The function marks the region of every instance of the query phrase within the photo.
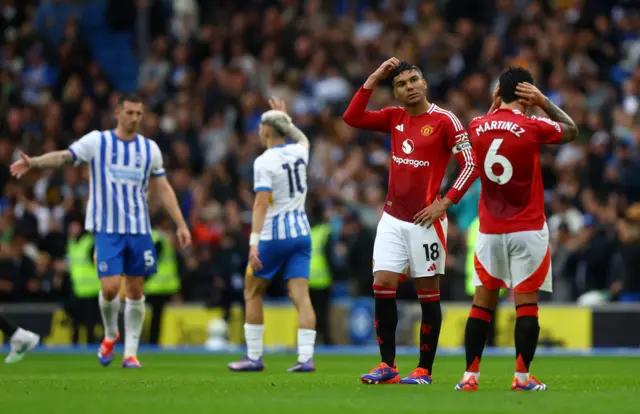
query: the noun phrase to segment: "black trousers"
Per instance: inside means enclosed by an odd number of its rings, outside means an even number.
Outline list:
[[[317,337],[316,344],[332,345],[333,343],[330,326],[330,296],[331,292],[330,287],[326,289],[310,289],[310,297],[316,316],[316,327]]]
[[[68,312],[72,321],[72,343],[76,346],[79,342],[79,336],[80,328],[84,327],[87,333],[86,342],[88,344],[93,344],[98,343],[94,331],[95,326],[99,324],[101,320],[99,306],[97,297],[89,297],[87,298],[74,298],[68,309]]]
[[[498,307],[497,309],[496,307],[493,317],[489,326],[489,330],[487,334],[487,346],[492,347],[496,346],[496,323]]]
[[[150,323],[149,344],[154,345],[158,345],[159,341],[162,317],[167,304],[169,303],[173,294],[167,295],[146,295],[146,302],[151,306],[152,314]]]

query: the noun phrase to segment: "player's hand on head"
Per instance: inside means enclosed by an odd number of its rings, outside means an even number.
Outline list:
[[[271,109],[281,111],[285,113],[286,113],[286,106],[285,101],[281,99],[276,97],[270,97],[268,101],[269,105]]]
[[[538,88],[533,85],[529,83],[524,82],[520,83],[516,86],[516,94],[519,98],[519,103],[529,106],[535,106],[544,107],[545,102],[546,98]]]
[[[190,232],[188,228],[178,228],[176,235],[178,239],[178,242],[181,248],[183,249],[191,247],[192,241],[191,233]]]
[[[19,179],[27,173],[31,169],[33,165],[30,157],[21,151],[19,154],[20,159],[14,162],[10,167],[10,171],[13,176]]]
[[[392,57],[381,64],[377,70],[373,74],[376,78],[380,80],[382,79],[386,79],[393,70],[400,64],[400,60],[394,57]]]
[[[258,247],[256,246],[251,246],[249,256],[249,264],[253,270],[261,270],[262,268],[262,264],[259,258],[259,254]]]

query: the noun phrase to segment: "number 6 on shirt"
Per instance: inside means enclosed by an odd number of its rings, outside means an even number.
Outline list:
[[[504,156],[497,153],[503,141],[503,138],[497,138],[492,141],[487,153],[484,164],[484,170],[488,179],[498,184],[503,185],[509,182],[513,175],[513,168],[511,162]],[[503,171],[500,175],[496,175],[493,171],[493,167],[495,164],[502,165]]]

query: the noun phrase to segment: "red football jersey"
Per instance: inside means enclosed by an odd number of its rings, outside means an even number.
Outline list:
[[[486,234],[499,234],[542,229],[546,220],[544,212],[544,192],[539,159],[539,152],[542,144],[556,144],[562,141],[562,125],[547,118],[527,117],[519,111],[508,109],[499,109],[489,114],[475,119],[469,124],[470,141],[478,158],[482,187],[479,205],[480,232]]]
[[[404,108],[390,107],[377,111],[367,111],[366,107],[372,93],[370,89],[360,88],[352,100],[343,117],[346,123],[354,127],[382,132],[391,133],[391,156],[388,189],[385,205],[385,212],[400,220],[413,222],[416,214],[439,197],[441,184],[450,157],[453,153],[461,168],[460,173],[446,197],[457,203],[478,175],[473,150],[468,140],[468,135],[463,125],[454,114],[432,104],[426,113],[418,116],[410,116]]]

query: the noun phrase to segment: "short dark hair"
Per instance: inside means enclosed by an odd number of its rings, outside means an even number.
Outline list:
[[[119,96],[117,103],[117,106],[120,107],[126,102],[137,103],[142,103],[143,101],[142,99],[139,95],[131,93],[126,93],[128,94],[123,94]]]
[[[519,99],[516,93],[516,88],[519,83],[528,83],[533,84],[534,82],[533,76],[529,70],[519,66],[511,66],[502,72],[499,78],[500,95],[502,102],[507,103],[513,102]]]
[[[397,67],[392,71],[390,78],[392,85],[395,86],[394,81],[395,77],[402,73],[406,71],[416,71],[422,78],[422,72],[418,66],[409,63],[405,61],[401,61]]]

